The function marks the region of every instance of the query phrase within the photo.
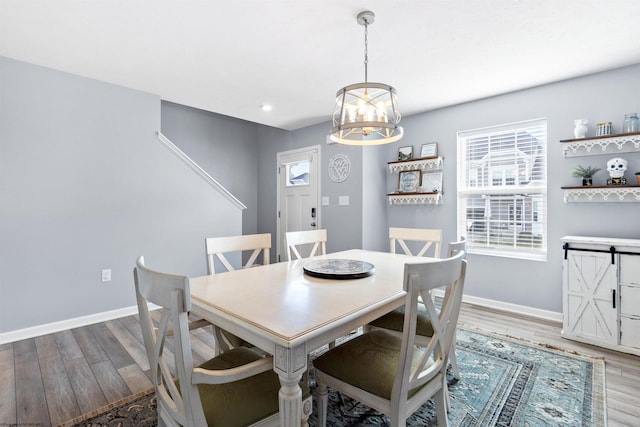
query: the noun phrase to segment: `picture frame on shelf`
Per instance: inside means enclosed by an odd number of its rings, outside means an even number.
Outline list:
[[[422,182],[422,170],[409,170],[407,171],[400,171],[398,179],[398,192],[402,193],[417,192]]]
[[[434,142],[430,143],[422,144],[420,157],[422,158],[429,157],[433,157],[437,156],[437,142]]]
[[[399,161],[408,160],[412,160],[413,158],[413,146],[406,146],[404,147],[400,147],[398,151],[398,159]]]
[[[421,187],[423,192],[428,193],[442,193],[443,172],[431,172],[429,173],[424,173],[421,179]]]

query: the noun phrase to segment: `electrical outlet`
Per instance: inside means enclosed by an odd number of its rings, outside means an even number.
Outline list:
[[[110,282],[111,280],[111,269],[103,269],[101,273],[102,282]]]

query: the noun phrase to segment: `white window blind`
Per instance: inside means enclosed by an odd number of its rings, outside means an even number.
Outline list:
[[[520,258],[546,260],[547,248],[546,230],[547,226],[547,189],[546,166],[547,125],[545,119],[533,120],[458,133],[458,234],[466,237],[468,252]]]

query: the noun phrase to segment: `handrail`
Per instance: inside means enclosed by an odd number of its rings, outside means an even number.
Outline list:
[[[214,188],[234,204],[241,209],[246,209],[247,207],[223,186],[203,169],[192,159],[188,156],[159,131],[157,133],[158,138],[175,154],[193,170],[212,186]]]

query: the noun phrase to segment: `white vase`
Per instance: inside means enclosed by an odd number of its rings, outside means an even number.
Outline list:
[[[575,119],[574,121],[575,125],[574,130],[574,134],[575,138],[583,138],[586,136],[588,127],[587,128],[588,120],[586,119]]]

